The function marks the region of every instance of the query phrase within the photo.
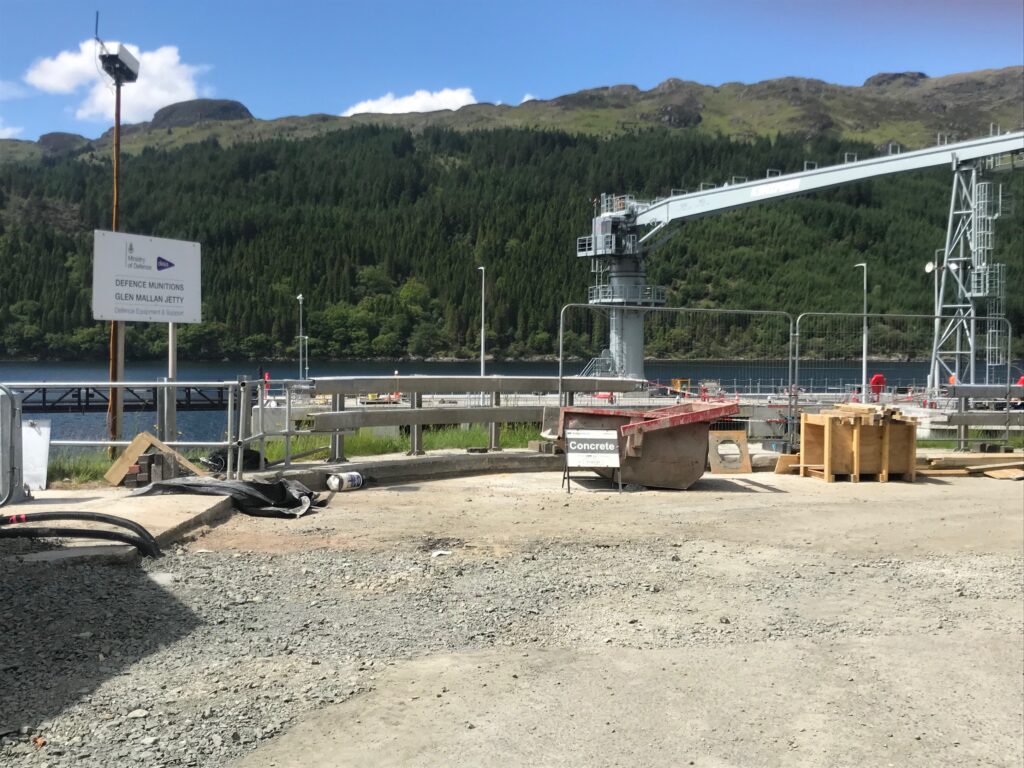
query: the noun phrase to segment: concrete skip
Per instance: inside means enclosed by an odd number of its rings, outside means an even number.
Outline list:
[[[713,422],[735,415],[739,410],[738,403],[715,403],[693,402],[662,408],[638,411],[618,409],[569,407],[562,409],[559,437],[564,438],[566,428],[618,430],[620,469],[595,468],[596,473],[612,479],[618,471],[621,483],[682,490],[688,488],[703,475],[708,459],[708,433]]]

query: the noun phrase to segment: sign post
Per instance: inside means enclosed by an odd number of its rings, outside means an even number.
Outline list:
[[[96,230],[94,234],[94,251],[92,301],[94,319],[111,321],[164,322],[168,324],[168,381],[174,381],[177,375],[177,323],[201,323],[201,249],[199,243]],[[176,436],[175,421],[176,391],[170,387],[165,393],[165,423],[171,440]],[[120,429],[120,413],[116,418],[118,433]],[[112,435],[112,439],[120,439],[119,435]]]
[[[571,493],[570,468],[592,468],[620,468],[619,433],[617,429],[567,429],[565,431],[565,464],[563,476],[563,484],[567,489],[567,493]],[[619,492],[621,492],[621,471],[616,471]]]

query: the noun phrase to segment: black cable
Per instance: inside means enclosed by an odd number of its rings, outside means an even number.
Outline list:
[[[85,512],[55,511],[45,512],[12,514],[0,516],[0,536],[13,537],[31,537],[58,536],[93,538],[120,541],[131,544],[144,554],[151,557],[161,556],[160,546],[154,537],[142,526],[134,521],[101,513]],[[30,527],[26,528],[10,528],[25,523],[29,523],[61,520],[76,520],[94,522],[128,529],[137,536],[133,536],[119,531],[107,531],[100,529],[55,529]],[[44,534],[35,532],[59,530],[65,532],[60,534],[52,533]],[[19,534],[15,531],[32,531],[30,534]]]
[[[30,527],[0,528],[0,538],[86,538],[116,541],[129,544],[135,547],[144,555],[157,558],[160,554],[159,549],[153,549],[152,545],[138,537],[119,531],[64,528],[48,528],[29,526]]]

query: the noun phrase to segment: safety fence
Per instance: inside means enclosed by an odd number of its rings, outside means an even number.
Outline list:
[[[973,442],[1009,441],[1015,427],[1012,419],[992,419],[980,411],[989,409],[988,401],[977,400],[977,409],[966,409],[964,400],[951,394],[956,385],[986,385],[1003,392],[1004,410],[1012,371],[1010,350],[1011,328],[1006,318],[975,318],[973,322],[981,329],[998,329],[996,334],[981,333],[975,339],[966,338],[933,364],[932,352],[938,330],[958,325],[958,319],[928,315],[840,313],[803,313],[797,318],[794,340],[794,401],[798,411],[839,403],[876,403],[896,406],[918,420],[917,438],[920,443],[950,445],[963,449]]]
[[[578,392],[587,395],[600,391],[626,393],[640,389],[639,381],[613,378],[510,377],[510,376],[399,376],[399,377],[337,377],[311,380],[237,381],[235,382],[12,383],[0,391],[11,393],[0,399],[0,416],[20,419],[20,404],[25,393],[38,393],[49,389],[65,391],[79,385],[108,398],[111,388],[157,389],[157,410],[135,413],[138,418],[126,425],[126,437],[140,431],[152,432],[171,449],[205,454],[212,470],[240,479],[245,471],[267,470],[278,465],[290,466],[292,462],[313,454],[326,454],[328,461],[345,461],[344,435],[365,427],[394,427],[408,430],[412,456],[423,453],[423,428],[442,425],[486,424],[489,450],[499,449],[502,423],[541,423],[546,406],[557,414],[560,389],[574,398]],[[99,414],[54,412],[49,415],[66,426],[76,424],[76,429],[55,428],[50,447],[70,451],[117,449],[130,445],[130,440],[104,438],[106,421]],[[223,390],[226,408],[218,414],[205,410],[176,414],[177,389]],[[62,433],[77,430],[82,420],[93,416],[87,435],[65,436]],[[274,461],[268,459],[268,445],[275,441],[281,449],[273,452],[281,457]],[[4,446],[0,456],[10,459],[16,454]],[[12,416],[5,403],[14,404],[17,409]],[[0,425],[0,438],[10,434]]]
[[[794,384],[802,393],[813,393],[816,398],[863,401],[880,399],[883,395],[891,402],[924,403],[925,398],[936,395],[941,388],[956,384],[1008,384],[1010,379],[1010,324],[1005,318],[977,318],[975,322],[982,327],[999,326],[1000,348],[995,356],[984,333],[975,347],[965,342],[934,370],[931,362],[936,328],[947,325],[950,319],[929,315],[838,313],[804,313],[797,318],[794,345]],[[997,366],[991,363],[994,358],[1001,360]]]
[[[19,464],[20,456],[20,412],[15,394],[7,387],[0,385],[0,507],[15,499],[21,476]]]
[[[344,459],[344,434],[366,427],[398,427],[409,436],[411,454],[423,453],[422,429],[445,424],[487,424],[489,449],[499,447],[501,423],[539,422],[545,409],[567,404],[657,407],[687,400],[740,402],[740,416],[750,437],[782,449],[796,447],[800,411],[826,408],[836,403],[869,401],[900,406],[920,418],[922,439],[956,439],[959,447],[972,440],[1009,438],[1012,430],[1021,431],[1014,419],[978,416],[973,430],[971,407],[950,393],[950,381],[937,381],[929,363],[935,327],[948,319],[924,315],[807,313],[795,318],[786,313],[711,309],[645,308],[647,345],[644,379],[581,375],[588,364],[566,344],[566,328],[589,324],[594,334],[606,331],[605,309],[588,305],[566,305],[560,321],[558,376],[538,377],[414,376],[325,378],[309,380],[181,382],[27,382],[0,387],[0,500],[11,490],[13,407],[19,409],[23,398],[57,408],[48,412],[54,423],[50,445],[63,451],[125,447],[130,440],[107,440],[104,416],[95,408],[70,408],[95,398],[108,400],[111,387],[146,393],[146,409],[126,416],[125,436],[148,430],[174,449],[218,454],[226,476],[284,465],[316,452],[338,462]],[[1009,347],[995,355],[985,345],[966,354],[966,346],[952,365],[965,376],[954,385],[983,384],[1009,389],[1013,370]],[[1010,395],[981,404],[980,408],[1011,410]],[[1013,337],[1008,322],[999,317],[1000,337],[1007,345]],[[268,458],[268,444],[278,442],[274,461]],[[197,402],[182,392],[204,393]]]
[[[649,405],[652,398],[670,402],[699,401],[740,401],[741,415],[750,437],[788,447],[794,438],[793,365],[792,340],[796,325],[793,316],[786,312],[735,310],[710,308],[630,307],[626,309],[643,313],[645,345],[644,390],[618,400],[619,405]],[[562,309],[559,334],[560,370],[564,373],[600,369],[615,371],[614,355],[608,350],[600,357],[587,363],[569,359],[577,336],[574,327],[600,332],[608,326],[608,315],[623,308],[571,303]],[[596,404],[612,398],[610,393],[598,393],[588,399]]]

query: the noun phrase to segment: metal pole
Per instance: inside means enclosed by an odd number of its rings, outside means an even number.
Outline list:
[[[564,330],[565,312],[569,305],[562,307],[559,318],[559,324],[558,379],[558,406],[562,408],[563,404],[564,351]]]
[[[291,384],[286,382],[284,385],[285,401],[285,455],[284,462],[285,466],[291,466],[291,443],[292,423],[291,400]]]
[[[265,381],[260,381],[257,388],[258,400],[258,409],[260,441],[260,463],[259,467],[261,471],[265,469],[266,465],[266,438],[264,416],[264,410],[267,394]]]
[[[168,389],[158,387],[154,389],[154,398],[156,405],[157,427],[157,438],[166,443],[170,440],[166,425],[167,410],[166,397]],[[166,377],[158,379],[158,381],[166,381]]]
[[[115,105],[113,155],[113,189],[112,212],[112,231],[117,233],[119,225],[119,173],[120,139],[121,81],[115,78]],[[109,378],[112,385],[124,379],[124,321],[111,321],[109,339]],[[116,386],[111,386],[109,392],[107,423],[108,423],[108,437],[112,440],[120,440],[122,428],[123,404],[122,392]],[[108,452],[111,458],[118,452],[112,447]]]
[[[866,262],[855,264],[855,268],[863,268],[863,296],[862,351],[861,402],[867,402],[867,366],[868,344],[867,291],[867,266]]]
[[[299,304],[299,322],[298,345],[298,353],[299,357],[298,366],[299,367],[298,374],[299,379],[304,379],[303,360],[303,295],[300,294],[296,297]]]
[[[933,283],[933,347],[931,363],[927,379],[926,398],[931,397],[938,388],[938,372],[936,347],[941,331],[940,322],[941,310],[939,296],[939,269],[945,269],[944,253],[941,265],[938,258],[932,263]]]
[[[244,452],[246,444],[246,438],[248,435],[251,416],[250,400],[248,386],[248,382],[243,381],[240,385],[239,412],[239,425],[238,429],[236,474],[235,478],[239,480],[243,480],[244,462]]]
[[[501,451],[500,440],[500,423],[496,422],[489,423],[489,451]],[[501,402],[500,392],[495,391],[492,395],[492,407],[499,407]]]
[[[485,277],[486,273],[484,265],[478,268],[481,272],[481,349],[480,372],[481,377],[485,375],[485,346],[486,342],[485,333],[485,290],[486,284]]]
[[[422,440],[423,428],[421,424],[410,425],[410,450],[407,455],[416,456],[424,455],[424,451],[422,445]],[[412,409],[418,409],[422,407],[422,393],[415,392],[410,395],[410,404]]]
[[[481,273],[481,315],[480,338],[480,375],[482,379],[485,375],[485,355],[486,351],[485,342],[485,288],[486,284],[485,277],[486,273],[484,265],[477,268]],[[481,405],[485,405],[485,394],[481,391]]]
[[[165,427],[169,440],[177,439],[176,420],[176,388],[171,387],[165,390]],[[173,382],[177,380],[177,332],[176,323],[168,323],[168,381]]]
[[[234,418],[235,386],[233,385],[228,388],[227,417],[227,424],[225,445],[226,457],[225,475],[227,479],[232,479],[233,475],[234,461],[234,454],[232,447],[234,432],[233,424]]]

